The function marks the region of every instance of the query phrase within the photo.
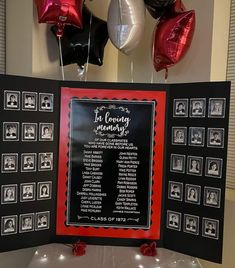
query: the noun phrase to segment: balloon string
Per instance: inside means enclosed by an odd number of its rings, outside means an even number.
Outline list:
[[[133,84],[134,80],[134,63],[132,57],[131,59],[131,81]]]
[[[154,76],[154,71],[152,69],[151,76],[151,84],[153,84]]]
[[[64,67],[63,62],[62,51],[61,42],[61,38],[59,35],[58,39],[59,37],[59,47],[60,61],[61,66],[62,78],[63,82],[65,80]]]
[[[87,78],[89,66],[90,53],[91,39],[91,31],[92,21],[92,17],[93,17],[91,13],[90,16],[90,25],[89,29],[88,44],[88,53],[86,67],[85,81],[87,81]]]
[[[167,83],[168,77],[168,68],[166,68],[165,71],[165,83]]]

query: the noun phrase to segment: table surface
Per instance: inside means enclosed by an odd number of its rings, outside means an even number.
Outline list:
[[[75,267],[90,268],[191,268],[202,268],[202,266],[198,260],[198,259],[161,248],[157,249],[157,257],[145,257],[140,254],[139,248],[135,247],[123,247],[101,246],[96,246],[88,245],[86,249],[86,255],[79,257],[73,256],[72,253],[71,246],[62,244],[50,244],[39,247],[35,252],[34,256],[29,264],[28,268],[62,268],[67,267],[71,268]]]

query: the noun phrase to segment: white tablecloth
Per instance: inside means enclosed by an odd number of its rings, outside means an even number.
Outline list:
[[[61,244],[49,244],[38,248],[28,267],[29,268],[80,268],[78,267],[87,268],[191,268],[203,268],[197,259],[184,255],[168,250],[159,248],[157,249],[158,253],[157,257],[146,257],[141,255],[138,247],[123,247],[101,246],[94,246],[88,245],[86,249],[86,255],[79,257],[73,256],[72,253],[71,247]]]

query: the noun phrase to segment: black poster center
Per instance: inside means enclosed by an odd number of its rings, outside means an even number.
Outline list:
[[[75,99],[71,100],[70,123],[69,166],[68,179],[67,208],[67,224],[75,226],[95,226],[129,228],[139,228],[148,229],[150,224],[151,208],[152,162],[154,126],[155,102],[147,101],[83,100]]]

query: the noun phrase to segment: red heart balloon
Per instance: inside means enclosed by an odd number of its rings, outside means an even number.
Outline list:
[[[38,17],[39,24],[40,23],[48,23],[57,24],[58,28],[57,36],[62,36],[63,34],[63,29],[66,24],[72,25],[78,27],[78,28],[82,28],[82,14],[83,0],[35,0],[35,3],[37,7]]]
[[[161,19],[159,23],[156,27],[154,32],[153,43],[153,61],[156,71],[159,71],[163,69],[168,69],[168,67],[172,66],[179,62],[184,56],[188,50],[191,44],[193,38],[195,27],[195,10],[185,12],[171,15],[170,17],[165,17]]]

